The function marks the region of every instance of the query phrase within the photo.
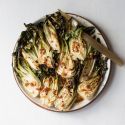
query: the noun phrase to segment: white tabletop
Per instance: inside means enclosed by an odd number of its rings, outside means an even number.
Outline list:
[[[53,125],[86,125],[125,125],[125,66],[121,67],[113,65],[111,75],[109,80],[108,85],[104,91],[98,99],[91,104],[85,108],[78,111],[73,112],[69,113],[58,113],[47,111],[38,107],[32,103],[22,94],[17,85],[15,81],[12,73],[11,62],[13,48],[16,41],[20,33],[24,28],[23,23],[29,23],[33,22],[38,19],[44,15],[54,12],[58,9],[62,9],[63,11],[75,13],[83,16],[89,19],[99,26],[101,30],[102,29],[109,41],[108,41],[113,49],[121,58],[125,60],[125,7],[125,0],[0,0],[0,124],[3,125],[48,125],[52,124]]]

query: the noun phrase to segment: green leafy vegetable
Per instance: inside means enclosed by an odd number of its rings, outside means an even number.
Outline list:
[[[76,72],[75,70],[76,66],[75,68],[75,63],[72,59],[71,55],[70,55],[67,43],[64,41],[66,43],[63,43],[62,48],[62,52],[61,52],[59,61],[57,71],[58,74],[65,78],[70,78],[74,76]]]
[[[67,79],[63,82],[65,82],[64,86],[59,93],[57,98],[54,104],[55,104],[55,107],[59,110],[65,111],[70,109],[68,108],[72,108],[71,107],[73,103],[71,102],[74,102],[76,98],[75,99],[76,95],[76,87],[74,83],[74,80],[72,79]]]
[[[58,36],[56,32],[56,30],[54,26],[53,26],[51,21],[47,19],[44,24],[43,27],[44,32],[47,40],[50,45],[51,46],[53,50],[56,50],[59,54],[60,52],[60,48]]]
[[[69,44],[70,52],[72,56],[73,60],[77,60],[78,59],[83,61],[86,57],[87,50],[85,41],[82,39],[82,35],[83,29],[81,28],[79,28],[75,30],[73,35],[71,39],[69,40]]]
[[[55,76],[48,76],[50,77],[45,77],[43,80],[43,84],[44,86],[40,92],[40,97],[43,105],[47,106],[48,107],[54,106],[54,101],[56,100],[58,92],[59,86],[58,88],[59,85],[58,80],[58,76],[53,77]]]
[[[15,66],[14,68],[18,75],[20,79],[21,80],[24,87],[33,97],[35,97],[39,95],[39,90],[37,89],[39,89],[41,85],[41,81],[40,80],[31,69],[29,66],[30,65],[26,62],[27,61],[21,58],[18,58],[17,64],[16,68]]]
[[[96,42],[101,42],[100,38],[97,37],[95,33],[95,27],[91,26],[92,27],[86,27],[81,24],[73,17],[68,20],[60,10],[52,14],[47,15],[45,19],[40,22],[33,24],[24,24],[27,30],[22,32],[19,40],[13,54],[13,68],[16,75],[19,81],[22,85],[28,94],[32,97],[37,97],[42,105],[48,108],[54,108],[60,111],[67,111],[71,109],[78,99],[78,98],[82,98],[82,101],[92,99],[98,91],[98,89],[102,80],[107,69],[107,58],[102,55],[102,54],[92,47],[87,42],[83,40],[83,33],[85,32],[90,35],[98,41]]]

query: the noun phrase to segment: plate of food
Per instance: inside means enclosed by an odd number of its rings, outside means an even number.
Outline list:
[[[88,34],[88,35],[94,39],[99,43],[107,47],[106,41],[105,41],[103,36],[96,26],[88,20],[78,15],[70,13],[67,13],[71,18],[68,20],[60,10],[56,12],[48,15],[35,22],[36,23],[25,24],[26,30],[22,32],[20,36],[15,45],[12,57],[12,66],[15,79],[19,87],[25,96],[31,101],[35,104],[45,109],[53,111],[63,112],[74,111],[82,108],[86,106],[96,99],[97,97],[102,91],[107,82],[110,73],[111,65],[111,61],[104,55],[91,46],[89,42],[84,39],[84,33]]]

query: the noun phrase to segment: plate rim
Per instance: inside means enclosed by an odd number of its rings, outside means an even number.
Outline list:
[[[105,83],[103,87],[100,91],[96,96],[97,97],[95,97],[89,102],[85,105],[79,108],[71,110],[65,111],[54,110],[43,106],[38,104],[37,102],[33,101],[30,97],[30,95],[29,97],[25,91],[24,93],[24,90],[21,86],[19,81],[14,70],[13,65],[13,55],[12,58],[12,65],[13,75],[16,82],[19,88],[28,100],[31,100],[29,101],[41,108],[49,111],[62,113],[71,112],[72,112],[82,109],[86,107],[92,103],[102,94],[105,89],[107,85],[111,74],[112,64],[111,60],[109,58],[109,69],[110,67],[109,71],[108,78],[107,78]],[[71,13],[67,13],[67,14],[75,16],[83,19],[90,23],[97,28],[97,29],[101,34],[105,42],[107,48],[109,48],[109,46],[107,42],[105,41],[107,41],[104,34],[103,33],[97,25],[90,20],[89,19],[77,14]],[[16,47],[18,44],[17,45],[18,40],[17,40],[14,47],[13,52],[15,51]],[[42,18],[38,19],[39,20],[35,21],[35,23],[38,22],[40,22],[38,21]]]

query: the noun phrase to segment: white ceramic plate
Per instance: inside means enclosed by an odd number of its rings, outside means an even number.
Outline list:
[[[104,88],[104,87],[106,84],[107,83],[111,68],[111,63],[110,59],[108,59],[107,64],[107,68],[108,68],[106,72],[103,80],[100,86],[98,91],[94,97],[90,100],[84,100],[80,102],[75,104],[69,111],[74,111],[84,107],[91,103],[92,101],[96,99],[99,94],[101,93]],[[69,13],[69,15],[73,16],[75,18],[82,24],[88,27],[93,26],[95,27],[95,33],[91,35],[95,35],[98,39],[99,38],[102,44],[107,47],[106,41],[104,39],[102,35],[96,26],[92,23],[86,19],[78,15]],[[40,99],[35,98],[31,97],[23,87],[21,83],[18,79],[15,72],[13,71],[14,72],[14,76],[19,87],[26,97],[35,104],[43,108],[53,111],[58,111],[54,108],[50,108],[43,106],[42,105]],[[14,53],[16,49],[18,45],[18,44],[17,42],[14,49]],[[36,23],[40,21],[36,21],[35,23]],[[43,20],[46,18],[42,18]],[[13,60],[12,61],[13,63]]]

